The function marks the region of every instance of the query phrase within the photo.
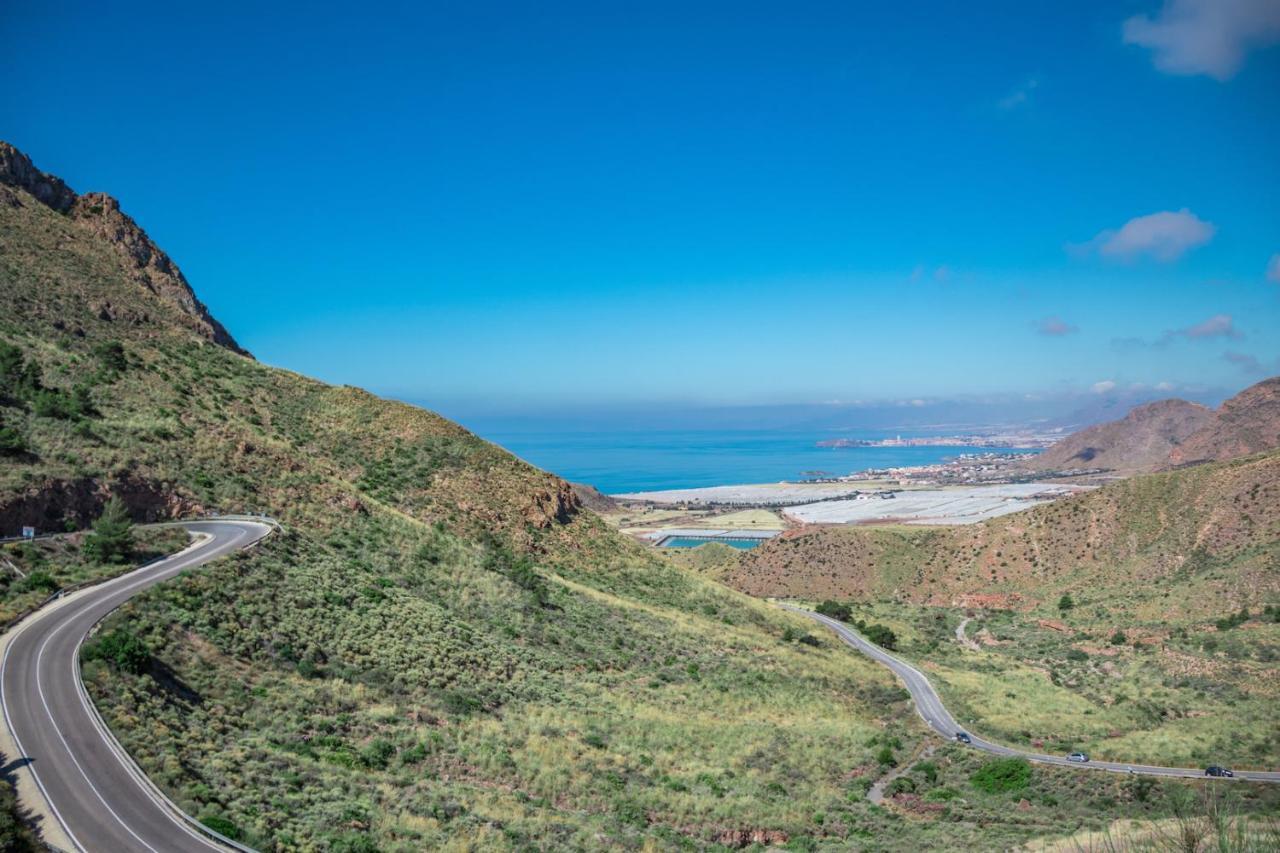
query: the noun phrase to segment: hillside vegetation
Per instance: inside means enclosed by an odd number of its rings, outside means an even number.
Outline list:
[[[262,365],[249,357],[199,303],[176,267],[105,195],[77,195],[8,146],[0,147],[0,339],[0,528],[82,529],[114,495],[140,520],[216,511],[270,510],[285,528],[256,548],[151,589],[114,615],[84,653],[85,682],[117,735],[159,785],[205,823],[263,850],[404,851],[427,849],[717,849],[770,843],[797,849],[1007,847],[1035,837],[1168,810],[1162,785],[1137,796],[1119,779],[1087,785],[1069,771],[1037,770],[1018,794],[1035,802],[1012,811],[1006,794],[970,786],[985,759],[949,745],[912,778],[907,820],[863,800],[872,781],[917,752],[925,733],[905,693],[886,671],[812,630],[812,625],[645,551],[581,507],[570,486],[429,412]],[[16,556],[31,563],[67,560],[54,582],[115,570],[51,548]]]

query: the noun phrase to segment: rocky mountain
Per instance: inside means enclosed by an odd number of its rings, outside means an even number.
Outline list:
[[[1192,435],[1214,421],[1214,411],[1198,404],[1176,399],[1169,399],[1146,404],[1134,408],[1122,419],[1089,427],[1062,439],[1044,451],[1023,461],[1022,467],[1031,470],[1105,469],[1126,472],[1155,470],[1167,464],[1171,452]]]
[[[1170,451],[1168,464],[1181,465],[1213,460],[1223,460],[1267,451],[1280,447],[1280,377],[1273,377],[1253,385],[1223,403],[1214,418]]]
[[[61,215],[100,245],[107,246],[119,256],[126,275],[162,300],[166,310],[158,317],[145,310],[137,312],[122,304],[114,304],[104,296],[92,297],[89,306],[101,319],[145,326],[175,318],[204,338],[242,354],[247,354],[199,300],[175,263],[121,210],[118,202],[109,195],[97,192],[78,195],[60,179],[40,171],[26,155],[10,144],[0,140],[0,207],[21,208],[34,201]],[[12,244],[6,247],[15,254],[7,260],[12,264],[31,263],[25,252],[35,247]],[[42,303],[26,294],[24,309],[38,314]],[[51,321],[66,321],[55,317]]]
[[[1076,469],[1101,469],[1126,474],[1157,471],[1171,467],[1215,460],[1219,461],[1280,448],[1280,376],[1257,383],[1224,402],[1217,410],[1179,399],[1162,400],[1135,407],[1122,419],[1092,426],[1072,434],[1037,455],[1024,460],[1020,466],[1029,471],[1060,471]]]

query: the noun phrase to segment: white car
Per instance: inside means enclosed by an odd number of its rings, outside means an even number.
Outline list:
[[[1068,761],[1084,763],[1090,760],[1087,754],[1080,752],[1073,752],[1066,757]]]

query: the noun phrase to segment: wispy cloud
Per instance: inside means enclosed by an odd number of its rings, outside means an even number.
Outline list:
[[[1028,103],[1034,91],[1039,85],[1039,80],[1031,77],[1011,93],[997,102],[999,108],[1006,111],[1015,109]]]
[[[1079,331],[1078,327],[1063,320],[1057,316],[1051,316],[1043,319],[1037,324],[1037,330],[1042,335],[1052,337],[1058,337],[1070,335]]]
[[[1270,282],[1280,284],[1280,253],[1272,255],[1266,267],[1266,279]]]
[[[1274,0],[1167,0],[1156,16],[1138,15],[1125,20],[1122,30],[1124,42],[1151,49],[1154,66],[1164,72],[1177,75],[1205,74],[1220,81],[1228,80],[1238,72],[1248,51],[1280,40],[1280,4]]]
[[[1210,338],[1219,338],[1240,339],[1245,336],[1235,328],[1232,315],[1224,314],[1217,314],[1201,322],[1182,329],[1174,330],[1166,333],[1166,337],[1183,337],[1194,340]]]
[[[1164,263],[1175,261],[1187,252],[1209,242],[1217,231],[1216,226],[1203,220],[1184,207],[1178,211],[1162,211],[1130,219],[1119,228],[1105,230],[1083,245],[1069,246],[1069,249],[1086,254],[1094,250],[1102,257],[1129,262],[1145,255]]]
[[[1260,374],[1266,372],[1258,358],[1254,355],[1232,351],[1228,351],[1223,354],[1223,359],[1237,366],[1245,373],[1250,374]]]
[[[1166,330],[1158,339],[1150,340],[1135,336],[1112,338],[1111,347],[1121,351],[1148,348],[1162,348],[1180,340],[1195,341],[1219,339],[1239,340],[1245,337],[1244,333],[1237,329],[1232,316],[1228,314],[1216,314],[1202,321],[1182,328]]]
[[[1092,391],[1097,394],[1105,394],[1113,390],[1117,387],[1117,383],[1112,380],[1103,380],[1094,383],[1092,386]]]

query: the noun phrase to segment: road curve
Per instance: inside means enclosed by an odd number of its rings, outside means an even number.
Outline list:
[[[81,851],[155,852],[224,850],[175,815],[125,755],[120,754],[91,707],[81,681],[78,660],[80,644],[98,622],[137,593],[187,570],[249,546],[268,534],[272,526],[256,521],[210,520],[182,524],[200,540],[186,550],[50,604],[16,626],[7,641],[0,669],[0,708],[18,754],[7,758],[27,765],[48,807],[73,845]]]
[[[832,630],[847,644],[889,668],[903,681],[914,701],[919,715],[935,731],[950,741],[959,730],[970,733],[973,748],[996,755],[1021,757],[1034,762],[1083,769],[1166,777],[1205,778],[1203,769],[1176,768],[1102,761],[1072,762],[1063,757],[1019,750],[984,740],[959,724],[945,707],[925,675],[911,665],[863,637],[844,623],[803,608],[783,603],[782,607],[820,622]],[[1236,770],[1234,780],[1241,780],[1280,783],[1280,772]]]

